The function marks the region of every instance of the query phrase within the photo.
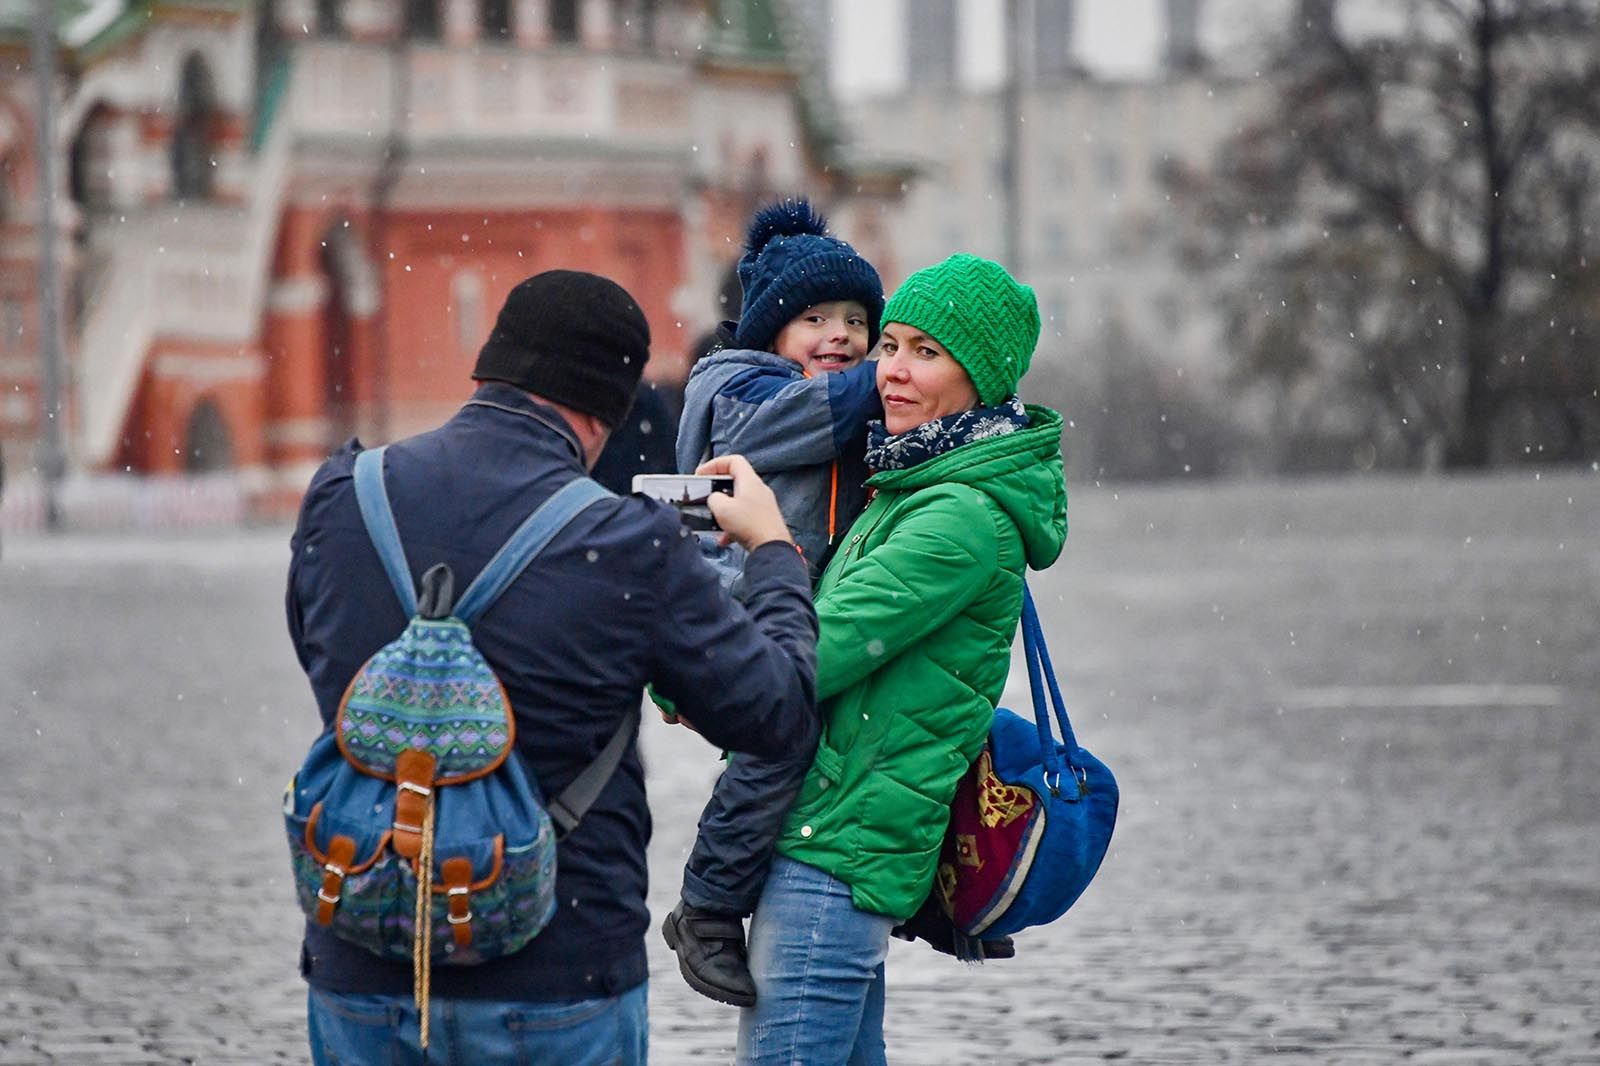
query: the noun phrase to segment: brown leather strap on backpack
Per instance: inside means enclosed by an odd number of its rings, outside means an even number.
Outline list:
[[[423,826],[429,804],[432,799],[436,761],[433,755],[424,752],[406,751],[397,756],[395,768],[396,793],[392,845],[395,852],[406,859],[417,860],[421,850]]]
[[[335,908],[340,901],[344,879],[349,872],[355,856],[355,840],[349,836],[338,835],[331,840],[327,859],[324,865],[324,878],[318,893],[317,922],[324,927],[332,922]]]
[[[457,948],[467,948],[472,940],[470,899],[472,872],[471,861],[465,857],[454,857],[442,863],[440,883],[434,887],[436,892],[443,888],[448,900],[448,919]]]

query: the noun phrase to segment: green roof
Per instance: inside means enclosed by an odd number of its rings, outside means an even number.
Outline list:
[[[243,11],[252,0],[54,0],[56,36],[62,46],[80,54],[93,54],[119,42],[143,26],[156,6],[214,11]],[[34,0],[0,0],[0,40],[26,40],[30,34],[34,11]]]
[[[64,41],[74,25],[101,9],[112,10],[112,18],[125,7],[127,0],[56,0],[54,16],[58,34]],[[0,34],[7,36],[26,36],[30,31],[34,15],[34,0],[0,0]]]
[[[713,26],[707,44],[713,54],[734,58],[782,62],[787,56],[779,19],[773,0],[717,0],[712,11]]]

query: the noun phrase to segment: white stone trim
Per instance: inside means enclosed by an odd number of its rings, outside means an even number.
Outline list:
[[[179,380],[202,386],[239,382],[255,382],[265,379],[266,363],[262,355],[245,353],[223,356],[213,356],[185,353],[166,353],[156,357],[151,370],[156,377]]]
[[[34,382],[42,375],[42,366],[39,357],[35,355],[26,356],[0,356],[0,377],[14,382]]]
[[[268,422],[263,431],[264,440],[271,447],[314,446],[319,448],[326,446],[330,422],[326,417],[314,416],[302,418],[281,419]]]
[[[268,313],[287,314],[317,313],[324,309],[329,295],[329,286],[326,278],[320,275],[308,275],[297,277],[273,280],[266,300]]]
[[[272,467],[269,474],[271,486],[280,490],[288,490],[304,494],[316,472],[322,467],[319,461],[304,461]]]

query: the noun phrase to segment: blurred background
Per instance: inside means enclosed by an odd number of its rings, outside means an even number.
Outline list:
[[[0,893],[16,916],[0,956],[0,1063],[303,1063],[305,990],[294,969],[301,928],[283,862],[279,793],[319,726],[280,614],[290,518],[313,468],[345,438],[379,443],[437,424],[470,395],[469,370],[505,293],[525,276],[558,265],[604,272],[634,292],[653,328],[650,386],[609,452],[619,475],[670,456],[678,389],[718,321],[738,314],[735,262],[750,211],[771,197],[807,193],[893,285],[958,249],[1001,259],[1038,292],[1045,330],[1022,393],[1065,414],[1073,535],[1059,565],[1031,578],[1079,736],[1118,773],[1124,804],[1107,866],[1066,920],[1024,935],[1017,960],[981,971],[896,943],[889,1041],[898,1062],[955,1063],[1600,1064],[1600,269],[1600,0],[0,0],[0,781]],[[685,730],[643,730],[654,817],[651,907],[665,912],[719,760]],[[663,1063],[727,1062],[732,1016],[680,982],[674,957],[651,936],[652,1048]],[[1020,668],[1004,699],[1027,706]]]
[[[506,291],[525,276],[557,265],[599,271],[625,284],[651,319],[657,439],[670,431],[677,390],[717,321],[737,315],[736,259],[750,210],[774,196],[807,193],[893,285],[911,271],[961,249],[1000,259],[1038,292],[1045,330],[1024,394],[1065,412],[1071,477],[1130,480],[1596,463],[1600,440],[1600,0],[71,0],[0,0],[0,529],[220,524],[288,518],[320,457],[351,434],[379,443],[437,424],[469,394],[468,370]]]

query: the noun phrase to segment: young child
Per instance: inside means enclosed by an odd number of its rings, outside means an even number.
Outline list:
[[[882,415],[873,369],[863,361],[877,340],[884,298],[878,272],[846,242],[826,234],[826,221],[802,198],[771,204],[753,217],[738,270],[744,302],[726,347],[698,361],[687,383],[676,445],[679,471],[691,472],[705,459],[726,454],[742,454],[771,486],[815,580],[823,570],[836,540],[864,507],[866,424]],[[715,561],[728,581],[741,570],[738,548],[723,551]]]
[[[873,366],[863,361],[877,341],[884,300],[879,274],[849,244],[827,234],[825,220],[801,198],[770,205],[754,215],[738,270],[744,303],[727,348],[699,360],[687,384],[676,455],[680,471],[691,472],[708,457],[742,454],[770,485],[815,581],[826,565],[839,537],[865,507],[867,422],[883,416]],[[696,844],[685,869],[681,902],[666,919],[662,931],[691,987],[713,999],[739,1006],[754,1005],[755,991],[747,967],[742,919],[753,911],[764,884],[774,842],[814,756],[809,748],[781,761],[741,757],[729,763],[702,815]],[[718,548],[707,538],[706,553],[736,593],[743,560],[738,547]]]

